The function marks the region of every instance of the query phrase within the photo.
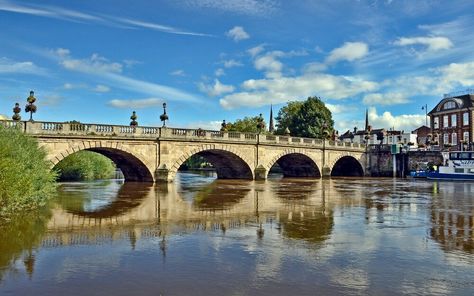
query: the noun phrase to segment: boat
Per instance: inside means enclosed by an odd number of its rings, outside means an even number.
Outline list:
[[[428,179],[451,180],[474,180],[474,151],[454,151],[449,153],[448,157],[445,161],[445,166],[439,166],[437,170],[429,171],[426,173]]]
[[[415,170],[410,171],[410,177],[415,178],[426,178],[427,176],[428,166],[428,162],[420,162],[416,164],[417,169]]]

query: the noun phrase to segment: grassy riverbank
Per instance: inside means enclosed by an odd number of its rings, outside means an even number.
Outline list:
[[[11,128],[4,128],[0,126],[0,218],[4,218],[21,211],[35,209],[44,204],[54,191],[56,175],[50,168],[46,160],[46,154],[44,150],[39,147],[36,140],[23,134],[19,130]]]

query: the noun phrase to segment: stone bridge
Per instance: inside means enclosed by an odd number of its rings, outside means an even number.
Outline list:
[[[161,127],[137,127],[113,125],[28,121],[22,122],[0,121],[1,126],[15,127],[36,138],[47,153],[52,168],[65,157],[82,150],[94,151],[111,159],[122,171],[127,181],[144,181],[148,182],[161,181],[172,182],[182,164],[192,155],[199,155],[207,159],[216,170],[218,178],[227,179],[252,179],[259,180],[266,179],[271,168],[277,163],[285,177],[363,176],[366,170],[366,149],[363,145],[330,141],[318,139],[248,133],[212,131],[197,129],[188,129]]]

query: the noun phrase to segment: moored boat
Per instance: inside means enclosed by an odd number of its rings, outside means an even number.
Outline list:
[[[427,178],[430,179],[462,180],[474,180],[474,151],[455,151],[449,153],[449,157],[445,162],[446,166],[441,166],[436,170],[427,172]]]

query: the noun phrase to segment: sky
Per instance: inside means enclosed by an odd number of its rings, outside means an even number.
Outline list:
[[[320,97],[332,112],[336,128],[341,133],[356,126],[363,129],[367,108],[371,127],[410,131],[425,124],[425,104],[430,111],[446,94],[474,88],[474,20],[470,14],[474,9],[474,2],[470,0],[305,0],[295,1],[273,0],[197,0],[125,1],[121,0],[43,1],[0,0],[0,114],[10,117],[16,101],[24,108],[30,89],[36,92],[38,110],[34,117],[38,121],[63,121],[76,120],[86,123],[129,124],[132,111],[137,111],[139,125],[158,126],[163,102],[167,102],[168,126],[186,128],[219,129],[222,120],[230,121],[263,113],[267,123],[271,104],[275,115],[289,101],[304,100],[310,96]],[[22,112],[23,120],[29,116]]]

